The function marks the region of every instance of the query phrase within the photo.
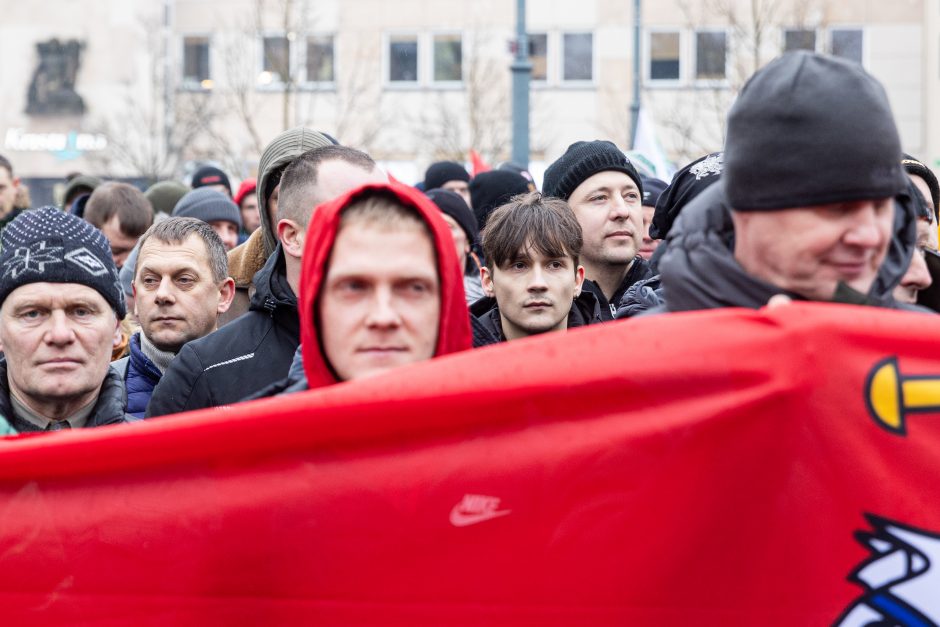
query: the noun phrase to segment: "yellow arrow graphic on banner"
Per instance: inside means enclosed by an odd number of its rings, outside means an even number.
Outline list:
[[[906,435],[906,419],[909,413],[940,412],[940,375],[902,375],[899,371],[896,358],[892,357],[878,362],[869,374],[866,387],[866,401],[869,411],[877,424],[896,434]]]

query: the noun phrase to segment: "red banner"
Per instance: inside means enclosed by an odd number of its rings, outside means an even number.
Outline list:
[[[727,311],[669,315],[614,323],[454,355],[376,378],[283,398],[121,426],[0,442],[0,597],[6,624],[629,625],[863,625],[880,619],[906,626],[940,623],[940,538],[940,318],[834,305],[794,305],[771,311]]]

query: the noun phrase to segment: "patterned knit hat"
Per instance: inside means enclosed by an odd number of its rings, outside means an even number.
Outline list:
[[[626,173],[636,184],[642,197],[643,188],[640,176],[631,162],[612,142],[603,140],[581,141],[571,144],[563,155],[550,165],[545,172],[543,183],[543,194],[568,200],[573,191],[588,178],[603,171],[618,171]]]
[[[74,283],[87,286],[99,292],[121,320],[126,314],[125,300],[118,279],[118,273],[112,258],[110,246],[103,233],[84,220],[54,207],[44,207],[39,209],[21,213],[4,230],[0,239],[0,267],[3,273],[0,277],[0,304],[15,288],[35,282]]]

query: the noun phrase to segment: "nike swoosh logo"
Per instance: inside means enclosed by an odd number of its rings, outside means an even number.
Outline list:
[[[490,511],[486,511],[478,513],[466,513],[455,507],[450,514],[450,520],[451,524],[457,527],[464,527],[507,515],[512,512],[510,510]]]

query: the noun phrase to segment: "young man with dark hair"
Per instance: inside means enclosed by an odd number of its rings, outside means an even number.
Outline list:
[[[135,311],[142,328],[130,338],[130,355],[114,363],[116,368],[123,374],[128,394],[128,413],[138,418],[143,416],[154,389],[173,359],[185,343],[209,334],[217,328],[218,318],[230,305],[234,292],[234,282],[228,275],[226,249],[221,239],[209,223],[192,217],[173,217],[155,224],[141,237],[133,283]]]
[[[119,271],[139,238],[153,224],[153,214],[152,207],[142,192],[130,184],[115,182],[108,182],[97,187],[88,199],[84,213],[84,219],[102,231],[110,244],[113,260]]]
[[[483,288],[488,297],[477,302],[470,311],[474,316],[474,347],[600,322],[600,310],[597,300],[591,292],[582,290],[585,269],[578,263],[583,241],[581,228],[574,213],[565,201],[532,192],[498,208],[490,215],[483,233],[483,248],[486,265],[481,271]]]

